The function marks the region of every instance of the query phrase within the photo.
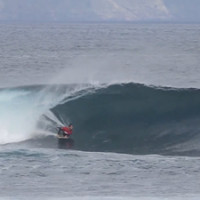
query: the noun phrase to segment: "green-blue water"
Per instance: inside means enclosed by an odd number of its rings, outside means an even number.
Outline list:
[[[75,199],[151,199],[199,199],[199,129],[200,102],[199,55],[199,25],[141,24],[33,24],[29,25],[1,24],[0,29],[0,127],[0,199]],[[56,127],[70,122],[74,124],[73,142],[58,143],[56,136]]]

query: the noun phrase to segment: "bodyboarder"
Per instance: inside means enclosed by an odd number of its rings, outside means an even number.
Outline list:
[[[58,137],[63,138],[69,138],[72,134],[73,126],[70,122],[69,126],[59,127],[57,128],[59,128],[58,133]]]

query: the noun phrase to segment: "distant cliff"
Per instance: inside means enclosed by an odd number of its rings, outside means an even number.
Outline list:
[[[137,21],[170,21],[187,18],[187,16],[191,16],[195,15],[191,8],[191,15],[187,14],[188,4],[189,4],[198,12],[197,8],[200,4],[197,0],[156,0],[56,0],[58,1],[52,0],[0,0],[0,20],[3,21],[81,21]],[[196,5],[194,5],[190,2],[196,1]],[[184,5],[187,5],[185,8]],[[186,14],[185,16],[184,11]]]

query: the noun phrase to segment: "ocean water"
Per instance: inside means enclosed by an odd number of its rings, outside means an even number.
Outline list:
[[[196,24],[0,24],[0,195],[0,199],[56,199],[111,200],[132,199],[147,200],[170,199],[174,200],[185,199],[191,200],[200,198],[200,124],[200,81],[199,77],[200,25]],[[70,121],[74,123],[74,132],[71,139],[67,141],[56,141],[57,126],[67,125]]]

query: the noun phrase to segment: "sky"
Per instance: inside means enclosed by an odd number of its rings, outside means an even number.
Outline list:
[[[29,21],[44,22],[46,21],[51,22],[80,21],[126,21],[132,22],[149,21],[159,21],[182,22],[200,22],[200,0],[0,0],[0,21],[20,21],[25,22]]]

